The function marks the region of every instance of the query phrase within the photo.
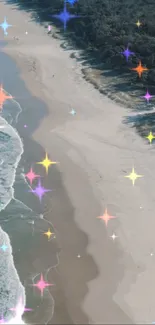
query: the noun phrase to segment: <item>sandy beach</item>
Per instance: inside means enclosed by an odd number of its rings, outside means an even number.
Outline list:
[[[58,266],[53,266],[48,275],[48,281],[56,284],[52,292],[55,303],[55,309],[50,324],[116,324],[151,323],[155,321],[154,295],[155,287],[154,277],[155,257],[154,219],[155,193],[154,189],[155,179],[154,173],[155,159],[154,147],[149,145],[146,140],[141,138],[122,121],[132,113],[127,108],[120,106],[104,96],[83,78],[80,63],[70,57],[71,51],[63,50],[60,46],[60,41],[49,36],[45,28],[31,19],[31,14],[20,10],[14,5],[0,1],[0,18],[2,22],[5,15],[9,23],[14,26],[9,29],[7,38],[0,29],[0,38],[7,41],[7,46],[2,50],[15,61],[20,71],[20,75],[30,93],[43,102],[46,107],[47,113],[41,117],[35,131],[30,135],[23,128],[24,123],[33,124],[32,120],[40,116],[39,107],[31,107],[27,112],[33,111],[31,117],[22,114],[18,127],[18,131],[23,137],[24,147],[30,164],[43,159],[46,151],[51,159],[60,163],[52,166],[43,186],[54,190],[42,207],[42,213],[46,212],[45,219],[52,223],[57,233],[57,239],[59,248],[55,248],[55,254],[60,251]],[[41,272],[50,259],[50,252],[52,245],[48,249],[48,242],[38,248],[41,255],[47,256],[41,261],[36,257]],[[103,221],[96,218],[102,215],[107,207],[109,215],[117,217],[109,221],[107,228]],[[137,173],[144,176],[136,180],[134,187],[130,179],[123,177],[130,174],[133,167]],[[77,112],[73,117],[70,112],[72,108]],[[118,237],[113,241],[111,237],[114,232]],[[19,104],[22,97],[19,92],[18,98]],[[23,271],[28,267],[24,263]],[[24,163],[24,155],[20,164]],[[18,40],[13,39],[18,36]]]

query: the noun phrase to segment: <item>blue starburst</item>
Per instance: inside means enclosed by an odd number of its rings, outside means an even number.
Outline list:
[[[72,7],[75,3],[76,2],[78,1],[76,0],[66,0],[66,2],[70,4]]]
[[[3,22],[4,23],[0,24],[0,26],[3,30],[5,35],[8,35],[7,30],[9,27],[12,27],[12,25],[9,25],[7,22],[6,17],[5,17]]]
[[[79,16],[71,14],[67,11],[66,7],[66,3],[64,3],[64,10],[58,14],[54,15],[51,16],[58,19],[62,22],[63,22],[64,26],[64,30],[66,30],[67,23],[70,19],[79,18]]]
[[[0,247],[4,252],[7,250],[8,246],[4,244]]]

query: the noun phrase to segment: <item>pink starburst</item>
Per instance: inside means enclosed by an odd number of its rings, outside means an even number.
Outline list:
[[[2,315],[2,318],[0,320],[0,324],[5,324],[5,321]]]
[[[148,91],[148,89],[146,93],[145,96],[142,96],[143,99],[144,97],[149,104],[149,100],[154,96],[150,95],[150,93]]]
[[[115,216],[110,216],[108,213],[107,209],[105,209],[105,211],[103,215],[96,218],[102,219],[107,227],[109,220],[116,218]]]
[[[29,180],[31,185],[32,185],[34,179],[38,178],[39,177],[41,176],[36,174],[35,174],[32,169],[32,167],[29,172],[26,174],[25,173],[25,177]]]
[[[41,274],[40,280],[35,284],[32,285],[36,287],[41,291],[41,296],[43,296],[44,289],[47,287],[52,286],[54,285],[49,283],[48,283],[44,281],[43,275]]]
[[[48,31],[49,33],[52,29],[52,28],[49,24],[48,26]]]
[[[16,313],[16,317],[19,313],[19,315],[23,313],[24,312],[28,311],[32,311],[32,309],[24,307],[24,305],[22,301],[22,297],[20,297],[19,301],[16,307],[12,308],[10,308],[11,311],[15,311]]]

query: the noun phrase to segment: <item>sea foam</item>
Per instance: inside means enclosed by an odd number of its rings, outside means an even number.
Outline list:
[[[0,248],[0,318],[4,320],[5,323],[14,324],[22,324],[22,315],[24,311],[25,301],[25,289],[21,283],[14,264],[11,243],[9,238],[7,234],[0,228],[0,247],[4,244],[8,247],[4,252],[2,248]],[[7,123],[5,119],[1,117],[0,120],[0,211],[4,210],[9,203],[13,197],[14,193],[13,184],[15,180],[16,169],[18,165],[20,159],[23,152],[23,147],[22,142],[17,132],[12,126]],[[18,310],[18,314],[14,311],[9,310],[16,307],[20,298],[22,298],[23,305],[23,309],[19,311]]]

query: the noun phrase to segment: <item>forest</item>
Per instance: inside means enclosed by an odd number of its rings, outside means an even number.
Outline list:
[[[18,4],[20,8],[33,10],[39,17],[42,22],[50,21],[60,28],[60,31],[73,41],[78,46],[96,57],[98,61],[102,63],[109,69],[115,69],[122,74],[128,74],[129,82],[133,84],[140,82],[143,87],[149,87],[155,92],[155,5],[155,0],[76,0],[74,4],[67,3],[67,12],[80,16],[75,19],[71,19],[67,24],[67,28],[66,33],[63,29],[63,24],[58,20],[51,16],[63,12],[64,4],[63,0],[8,0],[10,2]],[[131,68],[135,68],[138,64],[140,59],[143,66],[149,70],[142,74],[141,79],[136,72],[131,72]],[[128,47],[134,54],[129,57],[128,62],[122,52]],[[140,21],[140,26],[137,26],[137,21]]]

